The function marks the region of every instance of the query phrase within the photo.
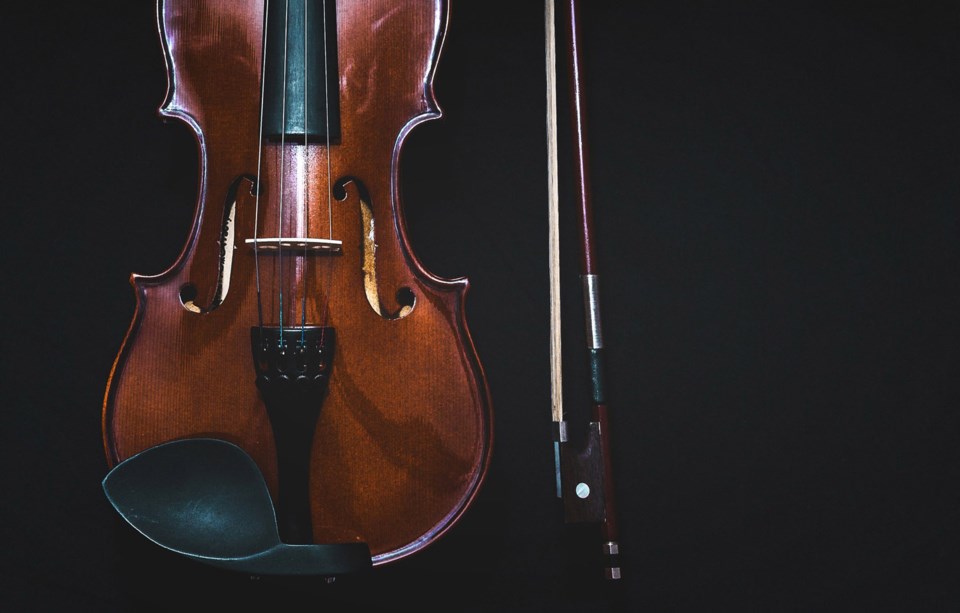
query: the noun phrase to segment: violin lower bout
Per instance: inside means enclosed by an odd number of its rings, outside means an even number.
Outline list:
[[[402,319],[384,319],[366,305],[341,318],[332,310],[327,324],[336,330],[335,349],[312,438],[308,472],[313,542],[367,542],[376,564],[397,560],[430,544],[454,524],[476,495],[486,473],[492,441],[492,417],[483,372],[459,314],[462,292],[438,292],[424,281],[416,282],[417,306]],[[268,412],[258,387],[250,343],[250,321],[255,321],[254,308],[225,303],[218,310],[200,315],[181,307],[177,281],[161,283],[151,277],[136,281],[140,301],[135,321],[117,359],[107,390],[104,411],[104,441],[111,464],[155,445],[180,438],[211,437],[234,442],[250,454],[261,469],[275,500],[279,490],[276,444]],[[351,279],[359,287],[363,283],[358,274]]]

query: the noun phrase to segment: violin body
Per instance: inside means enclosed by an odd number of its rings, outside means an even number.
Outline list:
[[[217,437],[242,447],[258,464],[274,497],[295,505],[302,496],[307,525],[290,531],[292,541],[368,543],[374,564],[390,562],[422,549],[450,528],[470,505],[483,481],[492,447],[492,411],[483,371],[466,324],[463,305],[468,281],[439,279],[422,268],[405,234],[398,178],[403,139],[417,124],[440,115],[431,87],[448,17],[445,1],[339,0],[328,15],[335,24],[322,57],[335,58],[320,116],[336,118],[317,134],[304,129],[264,131],[265,70],[266,7],[264,0],[161,0],[158,21],[170,82],[160,114],[184,121],[196,134],[200,166],[195,218],[178,259],[160,275],[130,277],[137,297],[136,312],[109,377],[103,411],[103,440],[110,465],[164,442],[191,437]],[[275,381],[305,378],[323,381],[297,393],[271,388]],[[294,346],[304,338],[316,344],[313,357],[303,357]],[[290,85],[291,96],[316,105],[316,89],[306,94]],[[283,462],[296,466],[282,477]]]

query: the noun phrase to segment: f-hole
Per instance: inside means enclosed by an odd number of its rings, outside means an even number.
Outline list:
[[[355,188],[358,196],[362,237],[359,246],[362,255],[361,262],[365,295],[370,306],[376,314],[385,319],[394,320],[404,318],[413,311],[416,301],[416,294],[410,287],[402,286],[395,291],[394,297],[398,307],[392,311],[388,310],[381,300],[381,293],[376,270],[376,232],[375,221],[368,192],[361,181],[353,177],[346,177],[339,180],[334,187],[333,195],[338,201],[345,202],[349,199],[347,186],[352,184]]]
[[[237,197],[240,187],[245,182],[249,182],[251,191],[256,187],[256,177],[245,174],[235,178],[228,188],[224,204],[218,242],[220,249],[218,260],[217,280],[210,303],[205,306],[196,304],[198,293],[197,286],[193,282],[188,282],[181,286],[179,293],[181,305],[188,311],[199,314],[209,313],[221,305],[226,298],[230,287],[230,283],[236,238],[236,229]]]

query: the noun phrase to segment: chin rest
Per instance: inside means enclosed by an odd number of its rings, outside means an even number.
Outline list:
[[[215,439],[183,439],[162,444],[139,453],[116,465],[105,477],[102,484],[107,497],[119,514],[136,530],[161,547],[213,566],[256,575],[302,575],[335,576],[371,568],[371,556],[366,543],[288,544],[281,542],[273,503],[262,475],[251,457],[233,443]]]

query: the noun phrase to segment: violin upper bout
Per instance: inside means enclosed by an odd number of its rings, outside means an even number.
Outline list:
[[[199,132],[208,132],[208,123],[231,120],[217,112],[223,109],[253,109],[253,115],[241,117],[245,121],[252,118],[255,129],[259,90],[259,76],[261,71],[263,18],[261,1],[211,0],[200,2],[189,0],[158,0],[158,28],[168,75],[167,93],[160,109],[162,115],[181,118],[189,123]]]

